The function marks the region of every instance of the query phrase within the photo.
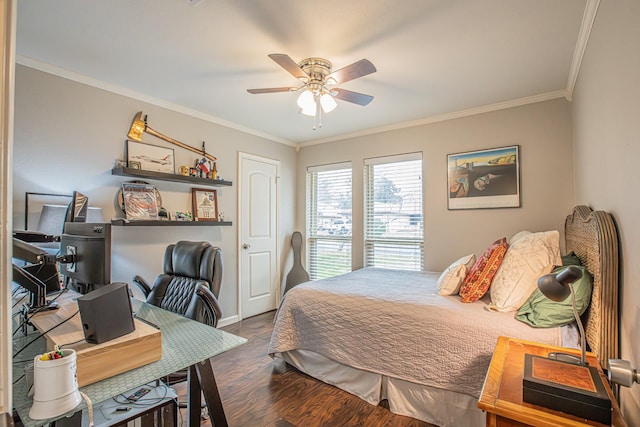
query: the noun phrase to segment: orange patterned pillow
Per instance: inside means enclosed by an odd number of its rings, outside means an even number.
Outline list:
[[[483,297],[488,290],[495,275],[504,257],[508,247],[506,237],[496,241],[490,246],[485,251],[478,259],[465,278],[460,289],[459,294],[462,298],[463,303],[473,302]]]

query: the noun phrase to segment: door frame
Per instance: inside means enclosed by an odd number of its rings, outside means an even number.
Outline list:
[[[11,256],[13,249],[13,240],[9,238],[13,227],[13,171],[12,160],[13,152],[15,65],[15,49],[17,14],[17,1],[11,0],[1,0],[0,5],[0,50],[2,57],[2,64],[0,68],[0,123],[0,163],[2,167],[0,173],[0,313],[0,352],[3,356],[0,366],[0,416],[4,419],[4,413],[11,414],[13,393],[12,360],[11,285],[12,281]]]
[[[279,279],[274,290],[276,293],[276,307],[280,304],[281,295],[280,258],[280,170],[281,166],[279,160],[274,159],[239,151],[238,154],[238,197],[237,216],[238,220],[237,235],[237,257],[238,297],[237,295],[238,305],[237,309],[238,315],[238,320],[243,320],[244,317],[242,309],[242,246],[242,217],[241,213],[243,208],[242,203],[242,195],[245,185],[242,180],[243,176],[243,159],[252,160],[270,164],[276,166],[276,227],[275,234],[276,238],[275,251],[275,268],[276,276]]]

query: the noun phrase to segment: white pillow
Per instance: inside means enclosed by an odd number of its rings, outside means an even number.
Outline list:
[[[471,254],[457,260],[444,270],[437,281],[438,287],[438,295],[454,295],[458,293],[462,282],[470,268],[473,266],[476,260],[475,254]]]
[[[526,231],[521,231],[513,235],[509,240],[509,245],[512,245],[514,242],[523,237],[533,234],[532,232]]]
[[[490,290],[492,308],[501,311],[516,311],[522,306],[537,287],[537,279],[548,270],[549,266],[562,264],[559,245],[559,233],[556,229],[552,231],[532,233],[520,232],[513,237],[503,260],[493,280]]]

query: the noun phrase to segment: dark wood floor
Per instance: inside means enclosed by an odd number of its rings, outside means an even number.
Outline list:
[[[248,339],[247,343],[212,359],[212,364],[228,422],[230,427],[248,427],[271,426],[279,427],[350,426],[394,426],[433,427],[430,424],[407,417],[393,414],[385,407],[370,405],[359,398],[335,387],[323,383],[300,372],[278,359],[271,359],[266,353],[272,330],[274,312],[269,312],[220,329]],[[204,420],[201,426],[212,426],[208,420]]]

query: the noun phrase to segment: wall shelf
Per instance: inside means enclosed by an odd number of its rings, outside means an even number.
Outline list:
[[[232,182],[224,180],[214,180],[205,178],[179,175],[180,174],[171,174],[153,171],[143,170],[123,167],[112,168],[112,175],[124,176],[147,179],[153,179],[157,180],[177,182],[210,186],[218,187],[223,186],[232,186]]]
[[[146,220],[129,221],[120,218],[118,219],[112,219],[110,223],[114,226],[138,226],[136,227],[145,226],[232,226],[232,221],[190,221]]]

